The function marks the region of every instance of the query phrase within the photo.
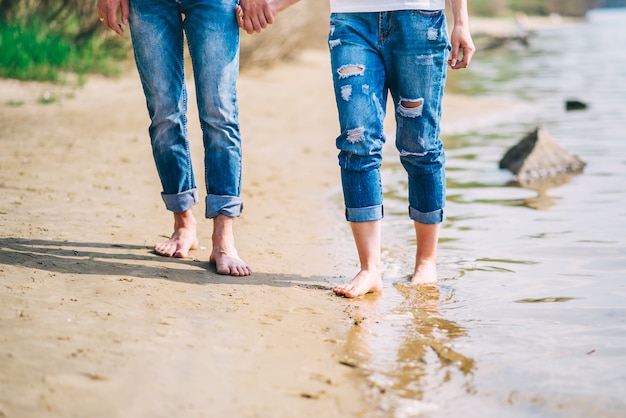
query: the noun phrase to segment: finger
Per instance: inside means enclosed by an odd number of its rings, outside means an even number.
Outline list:
[[[102,24],[106,26],[105,20],[106,12],[107,11],[100,10],[98,7],[97,11],[97,15],[99,20]]]
[[[128,25],[129,17],[130,14],[129,9],[129,2],[127,1],[122,1],[121,7],[122,13],[121,18],[122,16],[122,23],[126,25]]]
[[[475,51],[475,48],[473,47],[467,47],[469,48],[464,48],[463,53],[464,51],[464,61],[466,62],[466,66],[469,66],[470,63]]]
[[[253,18],[254,27],[255,32],[260,32],[268,26],[268,24],[266,18],[264,14],[258,14],[254,20]]]
[[[459,50],[459,49],[458,45],[453,45],[450,57],[448,61],[448,63],[452,68],[456,68],[458,60]]]
[[[245,28],[248,33],[251,34],[255,32],[261,32],[263,28],[262,24],[259,20],[258,15],[251,16],[253,17],[248,16],[244,17],[245,24]]]
[[[462,60],[457,62],[455,69],[460,69],[467,68],[469,64],[465,59]]]
[[[461,48],[462,54],[462,59],[461,61],[457,63],[457,68],[465,68],[469,67],[470,62],[474,53],[475,49],[473,45],[469,45]]]
[[[107,18],[108,26],[119,35],[123,35],[123,30],[121,26],[118,21],[117,16],[115,12],[114,12],[110,14],[109,14]]]
[[[236,18],[238,26],[242,29],[244,29],[244,15],[243,10],[239,4],[236,8]]]
[[[123,30],[117,19],[116,10],[110,10],[105,14],[101,17],[103,24],[112,30],[119,35],[123,35]]]
[[[465,61],[456,59],[458,60],[457,61],[453,63],[450,63],[450,67],[455,70],[465,68],[467,67],[467,63]]]
[[[254,27],[255,31],[259,32],[266,28],[269,25],[273,23],[273,14],[270,7],[268,6],[262,9],[257,11],[253,17],[253,22],[255,25]]]
[[[254,31],[254,26],[251,19],[247,16],[243,16],[245,17],[242,17],[243,22],[243,28],[248,34],[252,34],[256,31]]]
[[[271,9],[271,8],[268,7],[264,12],[265,19],[268,25],[269,25],[273,24],[274,20],[274,15]]]

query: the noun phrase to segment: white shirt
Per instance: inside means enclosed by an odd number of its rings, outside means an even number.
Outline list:
[[[330,9],[331,13],[348,13],[371,12],[379,12],[401,10],[443,10],[445,7],[445,0],[330,0]]]

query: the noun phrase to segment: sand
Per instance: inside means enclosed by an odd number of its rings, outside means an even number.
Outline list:
[[[244,278],[221,276],[208,263],[211,223],[203,217],[204,205],[195,206],[201,247],[187,259],[169,259],[153,254],[152,245],[170,235],[173,221],[160,199],[160,187],[149,148],[147,111],[137,75],[131,66],[118,78],[91,76],[82,88],[0,79],[0,397],[0,417],[293,417],[304,416],[343,417],[376,415],[378,402],[356,365],[346,362],[348,329],[356,324],[350,313],[351,301],[332,295],[333,283],[346,281],[356,272],[357,258],[343,217],[334,139],[338,129],[326,50],[313,48],[274,68],[243,71],[239,83],[240,113],[244,151],[243,185],[244,213],[235,223],[238,252],[255,269],[252,276]],[[459,131],[509,108],[501,103],[448,95],[444,107],[444,132]],[[200,135],[194,106],[190,106],[189,126],[197,180],[203,191]]]

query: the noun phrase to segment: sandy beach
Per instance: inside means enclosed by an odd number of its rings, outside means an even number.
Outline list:
[[[343,217],[334,139],[338,129],[326,50],[313,48],[273,68],[243,71],[239,83],[240,117],[244,143],[243,214],[235,223],[239,254],[254,268],[253,276],[242,278],[220,276],[208,263],[211,223],[203,217],[204,205],[195,206],[201,248],[183,260],[160,257],[152,253],[152,245],[170,235],[173,221],[160,200],[160,188],[149,148],[147,112],[137,74],[131,66],[118,78],[91,77],[82,88],[0,79],[0,417],[362,417],[376,415],[378,402],[360,375],[358,365],[347,361],[346,335],[355,322],[352,312],[355,303],[332,295],[332,284],[348,280],[356,271],[357,259]],[[444,133],[477,123],[493,105],[490,101],[447,95],[444,107]],[[190,105],[189,126],[199,190],[203,190],[200,134],[195,107]],[[499,103],[499,112],[509,109]]]

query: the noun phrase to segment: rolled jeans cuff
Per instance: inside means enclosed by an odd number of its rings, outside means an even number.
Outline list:
[[[175,194],[166,194],[162,193],[161,195],[164,202],[167,210],[174,212],[183,212],[191,208],[199,202],[198,197],[198,193],[196,188],[179,193]]]
[[[410,218],[416,222],[424,224],[437,224],[442,223],[445,218],[444,211],[443,209],[439,209],[431,212],[421,212],[409,206],[409,214]]]
[[[377,205],[375,206],[366,207],[360,208],[346,208],[345,212],[346,220],[350,222],[365,222],[374,221],[382,219],[384,215],[383,206],[381,205]]]
[[[241,198],[237,196],[219,195],[208,195],[206,198],[206,218],[214,218],[221,214],[231,217],[239,217],[243,209],[243,202]]]

